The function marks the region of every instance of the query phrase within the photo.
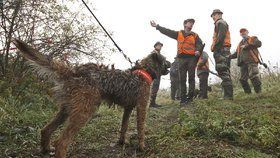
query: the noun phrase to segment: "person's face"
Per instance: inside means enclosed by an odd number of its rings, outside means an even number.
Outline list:
[[[220,14],[217,13],[213,15],[212,18],[214,22],[216,21],[221,17]]]
[[[244,31],[240,33],[240,36],[244,39],[246,39],[248,36],[249,31],[248,33],[248,31]]]
[[[191,31],[193,27],[194,23],[192,22],[188,22],[184,24],[184,30],[187,31]]]
[[[161,51],[162,45],[159,44],[155,46],[155,48],[159,53]]]

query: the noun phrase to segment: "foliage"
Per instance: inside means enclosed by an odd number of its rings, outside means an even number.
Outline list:
[[[280,152],[279,143],[280,117],[279,96],[279,77],[272,78],[269,76],[263,79],[263,94],[245,95],[238,85],[235,90],[235,101],[230,101],[216,100],[220,94],[217,90],[220,88],[215,84],[213,87],[214,92],[210,93],[210,100],[196,100],[188,107],[181,108],[177,102],[169,100],[169,90],[162,90],[158,97],[158,103],[165,106],[155,109],[149,108],[146,133],[146,140],[147,150],[142,153],[137,151],[137,133],[136,128],[135,111],[132,114],[128,132],[128,139],[129,145],[121,147],[116,144],[118,139],[120,126],[122,115],[122,110],[117,108],[109,108],[103,105],[100,108],[98,113],[94,115],[92,120],[79,132],[69,150],[69,157],[112,157],[225,157],[269,157],[273,158],[279,156]],[[12,93],[10,86],[5,81],[1,81],[0,114],[0,155],[4,157],[38,157],[40,133],[40,129],[52,118],[57,108],[53,104],[52,99],[44,94],[49,85],[35,82],[31,74],[25,83],[27,84],[20,96],[16,98]],[[52,138],[57,138],[62,129],[59,129]]]
[[[12,38],[18,38],[32,45],[41,52],[48,55],[51,58],[58,58],[69,61],[73,63],[77,62],[81,62],[87,58],[97,61],[102,61],[106,55],[113,51],[111,47],[107,43],[104,34],[98,26],[94,25],[91,16],[85,14],[79,10],[75,11],[71,10],[69,3],[62,3],[57,0],[50,0],[46,1],[42,0],[6,0],[4,3],[4,8],[1,13],[0,32],[0,79],[8,77],[8,73],[21,77],[22,75],[28,68],[24,61],[16,51],[11,42]],[[72,4],[82,8],[77,1],[72,1]]]

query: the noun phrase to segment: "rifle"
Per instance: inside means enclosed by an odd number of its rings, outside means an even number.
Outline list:
[[[205,47],[205,42],[201,48],[200,52],[203,53],[203,51]]]
[[[267,64],[263,62],[263,59],[260,53],[259,54],[255,53],[254,49],[252,49],[250,50],[254,53],[251,53],[258,59],[258,63],[261,65],[262,65],[267,69],[269,69]],[[249,44],[248,40],[245,40],[245,41],[249,46]]]
[[[263,59],[260,53],[259,52],[259,56],[255,53],[254,49],[252,49],[250,50],[254,53],[252,53],[258,60],[258,62],[259,64],[264,66],[264,69],[265,67],[268,71],[269,75],[273,77],[274,81],[275,80],[273,76],[271,71],[270,70],[270,69],[267,64],[263,62]],[[250,43],[246,40],[244,41],[248,44]]]
[[[217,73],[214,72],[210,70],[208,70],[208,72],[220,78],[222,77]]]

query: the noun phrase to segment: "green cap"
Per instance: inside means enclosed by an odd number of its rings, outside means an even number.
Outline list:
[[[215,14],[217,13],[222,14],[224,13],[219,9],[214,9],[211,15],[211,17]]]
[[[164,46],[163,45],[162,43],[158,41],[158,42],[155,43],[154,46],[155,47],[158,45]]]

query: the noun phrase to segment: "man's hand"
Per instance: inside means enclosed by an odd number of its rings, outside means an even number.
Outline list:
[[[197,65],[198,66],[200,67],[206,65],[204,63],[200,62],[198,62]]]
[[[215,52],[216,49],[214,44],[212,44],[211,47],[211,52]]]
[[[245,49],[249,48],[249,44],[245,44],[240,46],[241,49]]]
[[[150,21],[150,23],[152,27],[155,27],[159,24],[155,23],[152,19],[152,21]]]
[[[198,51],[195,51],[195,56],[198,57],[202,54]]]

